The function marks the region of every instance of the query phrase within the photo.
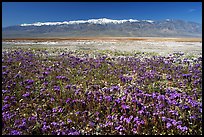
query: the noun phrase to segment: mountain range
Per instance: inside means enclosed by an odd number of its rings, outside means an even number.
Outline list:
[[[43,22],[45,23],[40,22],[29,24],[23,24],[12,26],[2,28],[2,38],[31,38],[36,37],[34,38],[43,37],[202,37],[202,25],[198,23],[193,22],[189,22],[181,20],[177,20],[169,19],[157,21],[149,20],[136,20],[132,19],[126,20],[116,20],[104,18],[100,19],[80,20],[75,21],[53,22]]]

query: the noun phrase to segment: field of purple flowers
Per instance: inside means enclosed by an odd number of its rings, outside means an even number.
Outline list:
[[[202,56],[193,60],[184,57],[183,53],[177,53],[167,57],[146,54],[146,53],[131,54],[131,56],[113,55],[98,53],[93,56],[91,52],[87,51],[55,51],[56,55],[42,49],[12,49],[2,52],[2,135],[31,135],[35,134],[42,135],[138,135],[173,135],[202,134]]]

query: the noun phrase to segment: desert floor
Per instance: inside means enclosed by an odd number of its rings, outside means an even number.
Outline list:
[[[40,48],[38,47],[55,48],[59,48],[71,50],[104,50],[121,51],[125,51],[132,52],[130,51],[143,52],[153,52],[157,53],[161,55],[164,55],[175,52],[183,52],[187,54],[194,55],[202,55],[202,38],[172,38],[150,37],[82,37],[80,38],[30,38],[8,39],[3,39],[2,42],[2,47],[3,49],[9,47],[31,47],[35,47]]]

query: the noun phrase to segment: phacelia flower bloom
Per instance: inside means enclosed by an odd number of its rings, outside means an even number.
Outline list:
[[[58,112],[61,112],[59,113],[63,112],[63,109],[62,108],[59,108]]]
[[[26,85],[26,89],[30,89],[32,88],[28,85],[27,87]]]
[[[135,122],[139,121],[139,118],[137,117],[135,117],[133,121]]]
[[[160,95],[156,98],[159,100],[164,100],[165,98],[165,96],[164,95]]]
[[[124,105],[120,106],[124,109],[129,109],[131,107],[127,105],[122,104]]]
[[[105,98],[109,103],[112,99],[112,97],[110,96],[106,96]]]
[[[43,125],[43,127],[41,128],[43,132],[47,131],[48,127],[49,126]]]
[[[172,123],[175,127],[177,124],[176,120],[173,120]]]
[[[46,71],[42,73],[44,74],[42,75],[48,75],[50,73]]]
[[[111,89],[111,91],[118,91],[120,89],[119,86],[112,86]]]
[[[183,105],[185,106],[183,107],[185,110],[189,110],[191,108],[187,105]]]
[[[58,86],[54,86],[54,91],[60,91],[60,87]]]
[[[89,124],[92,128],[95,124],[94,122],[90,121]]]
[[[97,112],[95,112],[96,115],[100,115],[99,114],[98,110]]]
[[[180,125],[182,124],[182,121],[178,121],[177,124]]]
[[[11,135],[21,135],[21,132],[16,130],[12,130],[11,133]]]
[[[162,121],[166,121],[166,117],[162,116]]]
[[[130,123],[131,119],[127,118],[122,119],[127,122],[125,123]]]
[[[2,70],[3,69],[7,68],[7,66],[2,66]]]
[[[40,76],[37,78],[41,79],[44,79],[44,76]]]
[[[48,82],[44,82],[43,85],[47,86],[49,83]]]
[[[62,79],[62,76],[56,76],[57,79]]]
[[[181,130],[184,132],[188,130],[189,129],[185,126],[180,128],[182,129]]]
[[[182,130],[182,126],[180,125],[178,125],[177,128],[178,129]]]
[[[70,89],[71,87],[71,85],[66,85],[65,87],[66,89]]]
[[[30,85],[34,83],[34,80],[28,79],[27,78],[26,82],[29,86]]]
[[[119,129],[122,128],[122,126],[120,124],[119,126],[114,128],[117,130],[121,130]]]
[[[9,104],[5,104],[2,108],[2,112],[3,111],[9,108],[11,106]]]
[[[30,95],[30,93],[26,93],[26,94],[21,95],[24,97],[29,97]]]
[[[56,126],[58,124],[55,122],[50,123],[54,126]]]
[[[169,128],[173,125],[171,123],[167,123],[166,126],[168,128]]]
[[[115,101],[118,105],[120,103],[120,99],[115,99]]]
[[[71,100],[69,97],[66,101],[66,103],[69,103]]]
[[[2,72],[2,75],[7,75],[9,73],[5,72]]]
[[[53,113],[56,113],[57,111],[56,107],[55,109],[54,107],[52,110]]]
[[[131,120],[133,118],[132,114],[129,118]]]
[[[7,95],[4,99],[5,100],[7,100],[11,97],[8,96]]]
[[[143,112],[145,111],[141,110],[137,112],[141,115],[145,113]]]
[[[202,108],[199,108],[200,113],[202,113]]]
[[[69,119],[68,120],[67,118],[67,122],[70,123],[73,121]]]
[[[7,90],[2,90],[2,93],[6,93],[10,91]]]

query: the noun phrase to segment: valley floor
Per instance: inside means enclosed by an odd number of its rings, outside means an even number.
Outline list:
[[[30,38],[8,39],[3,39],[2,43],[3,47],[3,48],[16,46],[25,47],[30,47],[35,48],[33,47],[59,48],[71,50],[77,50],[81,49],[86,50],[104,50],[121,51],[125,51],[132,52],[130,51],[143,52],[152,52],[157,53],[160,55],[166,55],[175,52],[184,52],[185,54],[196,55],[202,55],[202,38],[170,38],[148,37],[96,37],[84,37],[80,38]]]

